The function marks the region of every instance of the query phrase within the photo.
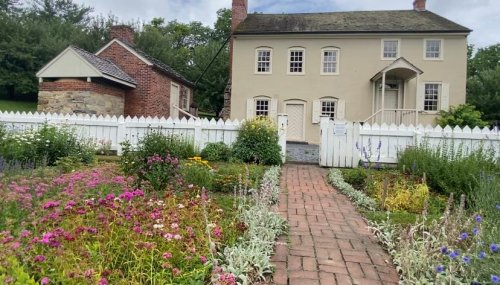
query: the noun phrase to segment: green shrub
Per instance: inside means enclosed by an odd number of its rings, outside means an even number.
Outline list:
[[[188,161],[184,162],[180,168],[180,172],[183,178],[185,183],[189,185],[190,184],[196,185],[200,187],[204,187],[207,189],[212,189],[212,179],[213,175],[212,172],[212,168],[205,159],[204,161],[199,157],[188,158]]]
[[[462,105],[454,106],[450,107],[450,110],[448,111],[441,110],[439,113],[440,117],[436,118],[436,123],[442,127],[444,127],[448,125],[452,127],[458,126],[462,128],[466,126],[473,128],[477,126],[481,128],[487,126],[488,122],[481,120],[482,113],[474,108],[475,106],[467,104],[460,104]]]
[[[343,177],[344,181],[350,184],[355,188],[359,190],[363,190],[364,189],[367,177],[368,177],[366,169],[362,168],[356,168],[352,169],[343,169],[342,172]]]
[[[447,195],[455,192],[457,198],[462,194],[466,194],[468,199],[472,196],[468,195],[474,192],[478,184],[478,179],[482,172],[487,175],[500,171],[500,165],[494,157],[494,153],[483,148],[473,151],[469,155],[464,154],[462,145],[455,150],[453,142],[449,145],[445,144],[433,149],[424,142],[418,146],[406,149],[399,157],[398,167],[408,173],[421,177],[425,174],[427,179],[427,183],[433,191]]]
[[[225,143],[221,142],[217,142],[215,143],[208,143],[202,151],[201,154],[202,157],[210,161],[228,161],[231,155],[231,149]]]
[[[279,140],[276,125],[271,120],[266,117],[257,117],[257,118],[250,120],[244,122],[241,127],[237,138],[233,146],[233,156],[240,158],[245,162],[250,162],[267,165],[282,165],[281,148],[278,142]]]
[[[196,155],[196,153],[193,141],[184,137],[172,134],[167,135],[159,131],[154,130],[149,132],[146,136],[139,140],[137,153],[143,159],[152,156],[156,154],[161,155],[165,155],[168,153],[172,156],[174,156],[181,159],[185,159]]]
[[[88,164],[94,160],[95,150],[92,144],[79,140],[73,132],[67,126],[59,127],[45,124],[37,130],[29,130],[19,134],[7,133],[5,131],[0,131],[4,137],[0,146],[0,156],[2,156],[8,161],[19,161],[23,163],[29,162],[35,165],[54,165],[59,159],[70,156],[77,158],[81,162]]]
[[[214,171],[212,185],[212,191],[222,192],[229,193],[233,193],[235,187],[238,187],[240,182],[243,184],[248,184],[248,187],[256,189],[259,185],[263,174],[264,174],[265,168],[261,166],[253,164],[249,165],[246,165],[242,163],[236,164],[227,164],[219,165]]]
[[[121,143],[122,151],[122,155],[120,159],[120,165],[125,174],[130,175],[134,175],[147,168],[146,164],[149,158],[158,155],[164,158],[169,155],[178,159],[185,159],[189,157],[193,157],[196,154],[194,144],[191,140],[175,135],[167,135],[157,131],[153,130],[140,139],[136,149],[127,141]]]

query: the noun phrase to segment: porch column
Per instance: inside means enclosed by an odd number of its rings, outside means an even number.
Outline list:
[[[381,116],[381,124],[384,123],[385,105],[385,93],[386,77],[386,73],[384,70],[382,78],[382,90],[381,97],[382,95],[381,102],[381,111],[382,109]]]

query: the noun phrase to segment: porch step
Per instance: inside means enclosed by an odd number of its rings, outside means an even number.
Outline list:
[[[292,143],[288,142],[286,148],[286,162],[297,162],[304,163],[319,164],[319,145],[299,143]]]

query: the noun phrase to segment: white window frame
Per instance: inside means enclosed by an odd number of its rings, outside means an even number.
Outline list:
[[[267,97],[258,97],[254,98],[254,115],[255,117],[260,116],[264,116],[269,117],[271,112],[271,99]],[[266,102],[267,102],[267,109],[268,110],[264,111],[268,113],[264,115],[262,114],[258,114],[258,112],[262,112],[262,110],[258,110],[258,105],[259,101]]]
[[[323,116],[328,115],[331,119],[335,119],[337,118],[338,100],[339,99],[327,98],[321,98],[320,101],[321,114],[319,115]],[[325,114],[323,110],[324,107],[323,106],[324,103],[332,103],[334,104],[333,117],[329,115],[331,115],[331,113],[329,114]]]
[[[381,59],[384,60],[394,60],[400,57],[401,40],[399,39],[391,38],[381,39]],[[396,41],[397,42],[397,46],[396,53],[395,57],[385,57],[385,43],[390,41],[392,42]]]
[[[423,103],[423,111],[429,113],[438,113],[441,108],[441,101],[443,85],[442,82],[425,82],[423,88],[424,86]],[[438,90],[437,99],[432,99],[433,103],[435,100],[436,104],[436,109],[434,110],[430,110],[426,109],[426,105],[427,97],[426,99],[427,91],[427,86],[430,85],[437,85],[438,87],[437,92]]]
[[[305,74],[306,62],[306,52],[305,48],[299,47],[292,47],[288,49],[287,58],[287,74],[290,75],[303,75]],[[298,51],[302,52],[302,71],[300,72],[294,72],[290,71],[291,65],[291,53],[294,52],[298,52]]]
[[[185,92],[184,96],[181,96],[183,101],[182,104],[182,109],[189,112],[190,108],[189,106],[190,104],[190,89],[186,89]]]
[[[321,49],[321,59],[320,74],[323,75],[338,75],[339,73],[339,66],[340,50],[339,48],[331,47],[326,47]],[[335,72],[326,72],[324,69],[325,60],[325,56],[324,53],[327,52],[335,52],[336,54],[336,60],[333,62],[331,63],[335,63]]]
[[[268,47],[260,47],[255,49],[255,68],[254,73],[257,74],[272,74],[272,66],[273,56],[273,52],[272,48]],[[259,52],[261,52],[262,51],[267,51],[270,53],[269,64],[269,71],[260,71],[258,70],[259,60]]]
[[[425,60],[443,60],[444,56],[444,40],[442,39],[434,38],[430,38],[428,39],[424,39],[423,52],[424,61]],[[427,57],[427,45],[429,41],[438,41],[440,42],[440,46],[439,57]]]

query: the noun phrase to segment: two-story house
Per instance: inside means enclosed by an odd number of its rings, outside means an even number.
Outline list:
[[[440,110],[447,110],[449,106],[465,103],[466,87],[467,37],[471,30],[426,10],[426,0],[414,0],[412,10],[372,11],[292,14],[247,14],[247,0],[233,0],[233,23],[231,81],[230,117],[234,119],[250,118],[261,115],[275,118],[279,112],[288,114],[288,125],[287,140],[318,143],[320,115],[325,115],[334,119],[360,122],[415,125],[432,123]]]

